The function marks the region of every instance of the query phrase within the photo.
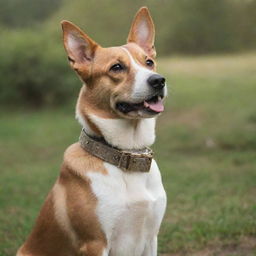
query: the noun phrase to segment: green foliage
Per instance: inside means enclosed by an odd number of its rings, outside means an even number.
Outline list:
[[[0,63],[0,101],[2,104],[15,105],[28,105],[41,106],[46,104],[50,105],[55,104],[64,104],[72,96],[74,89],[79,82],[69,68],[61,42],[58,44],[53,40],[51,39],[50,35],[42,31],[42,34],[24,30],[13,33],[5,33],[5,43],[2,41],[0,45],[1,58]]]
[[[165,46],[169,45],[174,51],[192,53],[197,53],[214,52],[232,49],[232,34],[230,37],[230,30],[232,26],[229,20],[229,7],[227,1],[219,0],[211,0],[207,1],[203,0],[182,0],[174,2],[174,10],[171,17],[173,23],[172,28],[167,37],[169,43]],[[168,48],[165,47],[165,51],[168,52]]]
[[[7,0],[9,1],[4,0],[0,0],[0,23],[1,23],[8,27],[24,27],[28,26],[30,27],[44,20],[56,11],[56,10],[61,4],[62,0]]]

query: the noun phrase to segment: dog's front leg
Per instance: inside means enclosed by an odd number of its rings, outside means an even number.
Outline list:
[[[149,243],[147,243],[143,253],[142,256],[157,256],[157,236],[154,237],[147,242]]]

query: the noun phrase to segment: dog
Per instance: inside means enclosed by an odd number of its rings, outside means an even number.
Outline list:
[[[84,84],[81,89],[76,106],[76,117],[83,128],[78,142],[68,147],[64,154],[64,158],[59,177],[49,193],[37,219],[35,226],[28,238],[18,251],[16,256],[157,256],[157,237],[166,207],[166,194],[162,184],[161,175],[156,163],[152,157],[152,151],[149,147],[155,141],[155,127],[156,117],[164,110],[163,101],[167,93],[165,78],[156,72],[154,39],[155,33],[153,21],[147,8],[143,6],[137,13],[134,19],[125,45],[117,47],[103,48],[75,25],[68,21],[62,21],[64,47],[67,53],[69,62]]]

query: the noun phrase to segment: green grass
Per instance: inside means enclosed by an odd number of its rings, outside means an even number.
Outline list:
[[[161,255],[232,256],[251,256],[256,255],[256,88],[256,53],[239,55],[165,58],[159,61],[159,70],[168,77],[170,94],[166,103],[166,111],[159,119],[157,129],[157,141],[154,147],[168,195],[168,207],[159,237],[159,250]],[[63,107],[63,109],[49,109],[38,112],[18,111],[10,113],[6,111],[1,111],[0,142],[1,167],[0,178],[0,255],[13,255],[30,231],[45,196],[57,177],[62,158],[63,152],[67,146],[78,139],[80,128],[74,119],[73,107]]]

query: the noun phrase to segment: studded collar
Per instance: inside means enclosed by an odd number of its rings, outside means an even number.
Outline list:
[[[121,150],[110,145],[103,139],[97,139],[99,138],[89,136],[83,129],[80,135],[79,141],[82,148],[91,154],[103,160],[120,168],[124,171],[129,172],[149,172],[153,156],[153,151],[149,148],[145,148],[141,150],[137,150],[129,151]]]

